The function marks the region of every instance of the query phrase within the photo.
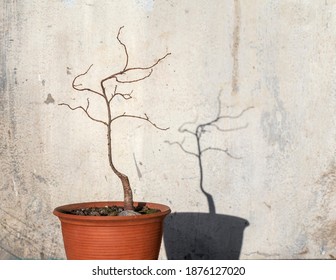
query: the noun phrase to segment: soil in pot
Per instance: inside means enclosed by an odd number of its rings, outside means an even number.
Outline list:
[[[107,206],[99,207],[87,207],[76,209],[72,209],[68,211],[67,211],[63,213],[70,214],[84,216],[122,216],[141,215],[150,214],[160,212],[160,210],[158,209],[150,208],[146,205],[138,205],[133,211],[127,210],[129,211],[125,211],[123,207],[117,206],[111,206],[105,205]]]

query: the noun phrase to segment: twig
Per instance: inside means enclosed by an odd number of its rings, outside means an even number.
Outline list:
[[[73,80],[72,84],[72,88],[76,90],[77,91],[88,91],[103,97],[103,94],[94,90],[90,88],[78,88],[78,86],[82,86],[82,84],[75,84],[76,79],[87,74],[93,65],[92,63],[89,68],[83,73],[76,76]]]
[[[118,79],[118,76],[115,77],[116,81],[119,83],[133,83],[141,81],[151,76],[151,75],[153,71],[153,70],[152,68],[149,74],[144,76],[144,77],[138,79],[126,81],[122,81]],[[124,73],[119,74],[122,75],[126,73]]]
[[[151,75],[153,70],[152,69],[153,68],[169,55],[171,55],[171,53],[167,53],[167,54],[160,58],[153,64],[147,67],[135,67],[123,69],[124,70],[115,73],[105,78],[101,81],[101,85],[102,85],[107,81],[111,79],[116,79],[117,82],[122,83],[127,83],[127,81],[122,81],[118,80],[117,76],[122,75],[130,71],[139,70],[147,70],[151,69],[152,71],[147,75],[144,77],[137,80],[131,81],[129,82],[131,83],[135,83],[135,82],[143,80],[147,78]],[[128,55],[126,59],[128,62]]]
[[[125,93],[117,92],[117,87],[119,86],[115,85],[115,87],[114,92],[109,100],[109,103],[111,103],[112,99],[117,96],[121,96],[123,99],[128,100],[132,98],[132,96],[131,96],[133,92],[133,90],[129,93]]]
[[[87,99],[87,105],[86,109],[83,107],[82,106],[72,107],[70,105],[66,103],[61,103],[57,105],[63,106],[67,106],[70,109],[74,111],[78,109],[80,109],[85,112],[86,115],[92,120],[103,124],[107,126],[107,123],[101,120],[99,120],[91,116],[88,111],[90,103],[89,104],[89,99]]]
[[[117,35],[117,39],[122,46],[123,46],[126,56],[126,60],[125,65],[123,70],[126,70],[128,65],[128,60],[129,58],[127,48],[125,44],[121,41],[119,37],[122,29],[123,28],[125,27],[123,26],[121,27],[120,27]]]
[[[125,114],[127,113],[125,111],[124,113],[113,118],[110,123],[111,123],[116,120],[120,118],[124,118],[122,117],[129,118],[134,118],[144,120],[148,122],[156,128],[160,130],[168,130],[169,128],[170,127],[164,128],[162,128],[158,126],[150,120],[148,116],[146,115],[148,114],[144,114],[145,116],[145,117],[134,115]]]

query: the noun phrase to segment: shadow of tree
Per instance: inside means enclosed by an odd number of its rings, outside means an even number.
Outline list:
[[[168,259],[231,259],[239,259],[243,238],[244,229],[249,225],[248,221],[242,218],[228,215],[216,214],[215,204],[212,195],[204,189],[203,175],[204,171],[203,167],[202,156],[205,152],[210,151],[224,152],[228,156],[234,159],[242,159],[232,155],[228,150],[215,147],[203,147],[201,139],[205,133],[210,132],[212,128],[223,132],[234,131],[246,128],[249,124],[232,129],[225,129],[221,128],[221,120],[226,119],[238,119],[247,111],[254,107],[248,107],[236,115],[221,115],[221,108],[220,97],[219,99],[219,108],[217,117],[210,121],[205,123],[199,124],[193,129],[185,128],[192,123],[185,123],[179,128],[179,132],[191,135],[196,139],[196,151],[191,151],[184,148],[183,142],[167,142],[171,145],[177,144],[182,151],[197,158],[199,170],[200,190],[206,197],[209,209],[209,213],[174,213],[167,217],[165,221],[164,234],[164,239],[166,251]]]

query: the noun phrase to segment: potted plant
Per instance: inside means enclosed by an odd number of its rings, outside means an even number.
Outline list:
[[[112,105],[117,98],[126,101],[132,99],[132,93],[122,93],[117,87],[122,84],[130,84],[139,82],[150,77],[154,68],[171,54],[167,53],[152,64],[144,67],[129,67],[129,56],[127,47],[120,38],[122,27],[120,27],[116,37],[125,54],[125,62],[121,70],[99,80],[99,90],[85,86],[77,80],[88,74],[92,65],[83,73],[78,75],[73,79],[72,87],[75,91],[84,92],[98,96],[105,103],[106,116],[104,120],[93,116],[90,109],[90,101],[88,97],[86,107],[81,106],[73,107],[66,103],[59,104],[73,110],[80,110],[91,120],[105,127],[107,135],[106,139],[108,162],[112,171],[121,181],[125,201],[109,201],[89,202],[65,205],[55,208],[53,213],[59,218],[61,222],[64,245],[67,259],[158,259],[163,229],[163,220],[170,212],[170,208],[162,204],[143,202],[133,202],[133,195],[128,176],[120,171],[116,166],[113,155],[112,138],[113,133],[112,124],[119,119],[124,118],[138,119],[146,122],[158,129],[163,130],[169,129],[159,127],[146,115],[136,115],[125,113],[113,116]]]

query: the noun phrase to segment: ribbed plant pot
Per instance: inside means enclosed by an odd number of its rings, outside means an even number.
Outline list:
[[[52,212],[60,219],[61,223],[64,244],[67,260],[153,260],[158,258],[162,238],[163,228],[163,220],[170,212],[170,207],[161,204],[142,202],[134,205],[144,204],[150,208],[159,209],[160,212],[138,216],[82,216],[65,213],[70,210],[88,207],[117,206],[122,206],[124,202],[116,201],[110,201],[106,202],[91,202],[71,204],[58,207]]]

